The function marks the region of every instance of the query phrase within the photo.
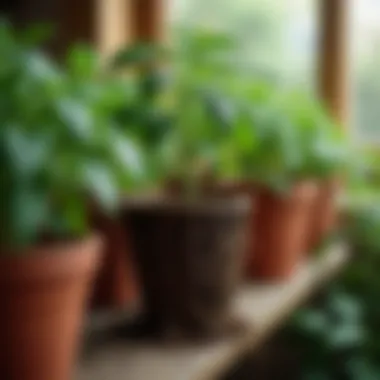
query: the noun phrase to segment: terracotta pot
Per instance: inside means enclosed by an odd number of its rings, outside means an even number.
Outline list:
[[[222,335],[228,332],[231,326],[230,303],[241,275],[245,245],[247,221],[250,209],[250,203],[247,198],[238,197],[223,199],[212,198],[194,202],[186,202],[178,198],[163,197],[129,204],[124,209],[124,218],[126,225],[130,230],[142,286],[147,318],[152,332],[161,335],[174,331],[185,337],[190,337],[194,334],[199,337]]]
[[[92,280],[99,263],[100,240],[94,237],[83,241],[49,245],[20,252],[14,252],[0,259],[0,303],[1,307],[0,318],[0,379],[9,380],[72,380],[72,372],[77,353],[83,315]]]
[[[308,231],[307,224],[311,210],[313,200],[316,194],[316,187],[314,183],[305,182],[299,184],[293,188],[290,194],[282,195],[263,188],[257,188],[255,191],[257,199],[256,213],[252,225],[252,237],[250,255],[249,272],[249,276],[266,280],[285,280],[291,277],[294,273],[297,267],[303,260],[305,255],[304,250],[308,236]]]
[[[310,229],[308,242],[307,246],[308,250],[313,250],[321,244],[325,238],[333,232],[337,225],[338,221],[338,210],[337,201],[340,185],[339,181],[335,180],[329,180],[319,185],[316,197],[312,207],[312,211],[310,221]]]
[[[138,297],[138,287],[133,264],[128,231],[123,227],[122,222],[118,219],[112,219],[104,215],[98,215],[94,221],[94,226],[102,235],[105,241],[103,254],[104,258],[102,267],[95,281],[95,287],[91,303],[92,309],[122,309],[127,307],[136,301]]]

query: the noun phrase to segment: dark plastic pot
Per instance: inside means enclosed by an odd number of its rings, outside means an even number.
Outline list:
[[[0,379],[9,380],[68,380],[72,378],[82,324],[83,314],[93,278],[99,263],[100,240],[94,237],[83,241],[49,245],[7,255],[0,259],[0,303],[1,307],[0,318]]]
[[[251,242],[250,262],[248,270],[250,277],[257,278],[264,280],[286,280],[292,276],[299,265],[305,257],[305,249],[308,237],[308,223],[310,219],[311,209],[316,192],[316,184],[307,182],[296,185],[290,192],[285,195],[281,195],[264,188],[256,188],[255,191],[257,203],[255,217],[253,218],[252,231],[253,240]]]
[[[251,204],[246,198],[238,197],[223,199],[210,198],[195,202],[188,202],[168,197],[162,197],[127,204],[122,212],[126,225],[130,230],[144,297],[147,318],[154,333],[164,335],[174,331],[186,337],[196,335],[197,337],[218,336],[230,332],[231,322],[231,301],[240,279],[245,248],[247,222]]]

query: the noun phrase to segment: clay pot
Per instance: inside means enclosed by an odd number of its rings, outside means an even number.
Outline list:
[[[0,259],[0,303],[1,307],[0,318],[0,379],[9,380],[70,380],[78,349],[79,338],[82,325],[82,319],[92,280],[99,263],[100,240],[93,237],[82,241],[46,245],[42,247],[8,254]]]
[[[339,193],[340,183],[336,180],[330,180],[318,185],[317,194],[313,203],[310,221],[310,229],[308,242],[307,246],[308,250],[313,250],[319,246],[327,236],[331,234],[337,226],[338,220],[338,213],[337,198]]]
[[[247,222],[251,204],[246,198],[234,197],[225,199],[209,198],[188,203],[178,198],[163,197],[128,204],[123,211],[124,220],[130,231],[142,288],[147,318],[152,332],[164,336],[175,331],[181,336],[188,337],[197,336],[198,338],[223,335],[230,331],[231,323],[230,303],[240,279],[245,248]]]
[[[308,236],[308,225],[311,209],[316,192],[316,187],[314,183],[305,182],[297,185],[289,193],[282,195],[263,188],[256,188],[255,191],[257,202],[255,218],[253,218],[252,231],[253,240],[251,241],[250,260],[248,271],[250,277],[266,280],[285,280],[291,277],[305,256],[304,251]]]
[[[128,231],[123,226],[121,221],[116,218],[113,219],[104,215],[98,215],[93,220],[93,225],[104,238],[103,264],[95,281],[95,285],[91,305],[93,309],[124,309],[136,301],[138,297],[138,288],[133,264]]]

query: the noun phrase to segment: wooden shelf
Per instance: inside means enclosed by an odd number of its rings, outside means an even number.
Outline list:
[[[76,380],[215,380],[226,371],[247,351],[256,348],[277,326],[286,321],[287,316],[312,293],[329,280],[333,278],[344,266],[348,259],[347,248],[342,244],[336,244],[327,249],[324,255],[312,262],[306,264],[299,268],[297,275],[288,283],[266,285],[253,283],[244,285],[236,300],[236,313],[249,325],[248,329],[242,336],[222,341],[217,343],[178,345],[159,343],[132,343],[127,342],[117,343],[107,343],[93,353],[82,362]]]

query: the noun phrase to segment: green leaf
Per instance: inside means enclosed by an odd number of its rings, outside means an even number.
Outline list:
[[[42,168],[52,151],[52,140],[49,135],[40,136],[33,134],[21,131],[19,127],[15,125],[6,126],[5,138],[7,139],[8,151],[10,155],[12,163],[17,173],[24,177],[33,175],[34,173]]]
[[[83,164],[84,169],[83,174],[85,187],[96,200],[100,206],[109,211],[114,210],[117,205],[119,198],[119,190],[116,183],[115,179],[112,174],[108,167],[102,163],[92,162],[88,162]]]
[[[121,50],[115,55],[111,61],[111,67],[116,69],[123,68],[134,67],[144,65],[149,65],[159,61],[167,56],[168,51],[161,47],[154,44],[148,43],[138,43],[134,45],[125,49]]]
[[[361,326],[356,324],[344,324],[335,326],[329,330],[328,340],[330,347],[336,350],[339,349],[339,350],[348,349],[360,346],[364,343],[367,338],[365,329]]]
[[[75,197],[71,197],[66,202],[62,211],[63,220],[59,221],[60,226],[57,228],[61,229],[60,233],[62,234],[69,233],[75,236],[80,236],[84,235],[87,230],[87,218],[88,220],[87,209],[84,200],[80,198]]]
[[[59,118],[67,127],[73,134],[76,137],[85,141],[89,140],[93,136],[93,131],[94,121],[91,114],[91,110],[89,107],[73,98],[63,98],[58,101],[56,106]]]
[[[95,74],[97,74],[99,70],[99,62],[97,54],[89,46],[83,45],[75,45],[69,52],[67,58],[67,68],[69,73],[75,77],[81,80],[86,79],[93,78]]]
[[[328,303],[329,311],[334,315],[335,319],[347,321],[351,323],[354,323],[360,320],[362,316],[362,306],[356,298],[344,293],[340,292],[338,293],[334,293],[330,295],[329,304]]]
[[[39,80],[42,85],[52,83],[58,79],[59,79],[59,72],[57,68],[52,64],[44,54],[37,52],[32,51],[25,53],[23,57],[24,63],[23,63],[26,67],[28,77],[31,79]],[[35,96],[38,94],[34,94]]]
[[[13,239],[12,243],[15,245],[25,245],[35,240],[38,235],[42,233],[49,214],[48,202],[47,195],[39,192],[36,190],[28,188],[20,184],[19,189],[14,189],[15,192],[13,196],[13,218],[11,222],[12,224]]]
[[[306,309],[297,313],[296,317],[295,322],[298,328],[308,333],[317,334],[323,334],[329,326],[329,321],[326,314],[323,313],[323,312],[310,309]]]
[[[114,140],[113,148],[116,156],[117,162],[125,171],[129,173],[133,176],[138,177],[142,175],[143,171],[141,152],[137,148],[136,144],[126,137],[121,136]]]

